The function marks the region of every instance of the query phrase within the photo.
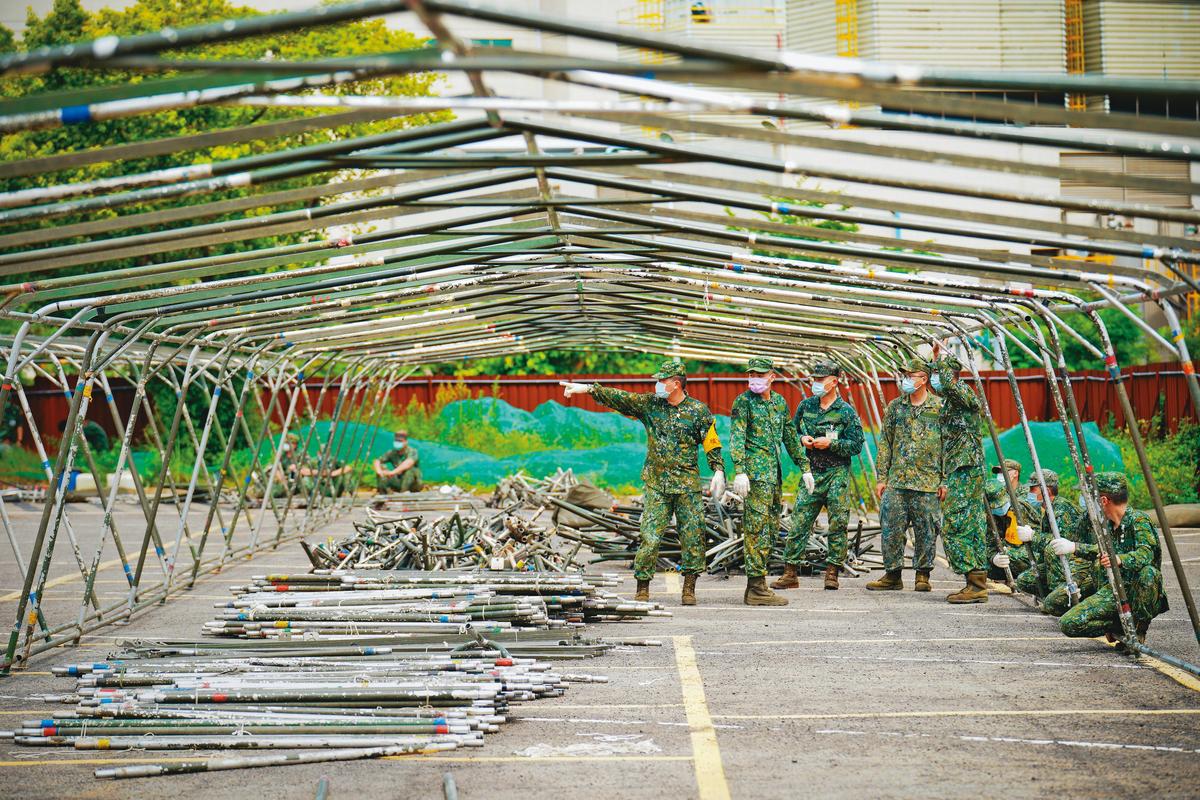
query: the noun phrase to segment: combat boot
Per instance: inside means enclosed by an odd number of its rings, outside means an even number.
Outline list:
[[[697,604],[695,592],[697,577],[695,574],[684,575],[684,579],[681,597],[681,605],[689,606],[693,606]]]
[[[966,586],[955,593],[946,596],[946,602],[953,604],[984,603],[988,602],[988,590],[985,570],[972,570],[966,576]]]
[[[775,589],[785,589],[798,588],[799,584],[797,572],[797,567],[788,563],[785,567],[783,575],[777,580],[771,584],[770,588]]]
[[[645,602],[649,601],[649,594],[650,580],[637,579],[637,588],[634,596],[634,600],[637,601]]]
[[[744,594],[744,604],[752,606],[783,606],[788,605],[788,600],[777,595],[768,588],[766,582],[766,576],[760,577],[747,577],[747,589]]]
[[[927,592],[931,591],[931,585],[929,580],[930,570],[917,570],[914,591],[921,592]]]
[[[874,591],[887,590],[903,590],[902,572],[898,570],[893,571],[887,571],[880,579],[866,583],[866,589]]]
[[[839,590],[839,567],[835,565],[830,565],[826,567],[824,575],[824,590]]]

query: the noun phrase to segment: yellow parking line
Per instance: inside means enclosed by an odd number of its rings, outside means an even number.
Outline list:
[[[1020,710],[983,710],[977,709],[963,710],[926,711],[870,712],[789,714],[764,714],[758,715],[714,714],[715,719],[748,720],[762,719],[767,720],[803,720],[913,718],[965,717],[981,716],[1004,717],[1039,716],[1147,716],[1192,715],[1200,714],[1200,708],[1176,708],[1172,709],[1042,709]]]
[[[685,712],[690,731],[699,800],[729,800],[730,796],[721,758],[715,730],[706,700],[702,679],[698,667],[691,636],[673,636],[673,640],[677,667],[681,683]]]
[[[72,582],[77,581],[82,579],[82,575],[78,573],[62,576],[47,581],[44,588],[50,588]],[[100,564],[98,568],[97,572],[117,566],[122,564],[121,559],[114,559]],[[21,596],[22,592],[18,590],[9,593],[0,597],[0,601],[9,601],[18,600]]]

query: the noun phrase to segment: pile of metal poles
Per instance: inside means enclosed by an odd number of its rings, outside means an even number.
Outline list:
[[[569,682],[605,682],[603,677],[563,674],[542,658],[559,656],[569,659],[596,657],[615,645],[537,631],[503,645],[469,626],[459,634],[351,641],[324,638],[257,642],[223,641],[148,641],[126,643],[106,661],[55,667],[54,674],[76,679],[73,692],[39,698],[45,701],[73,705],[73,709],[23,721],[8,734],[18,746],[73,747],[78,750],[277,750],[300,751],[131,765],[97,770],[96,777],[126,778],[434,752],[481,745],[485,734],[497,731],[515,704],[561,695]]]
[[[527,572],[450,572],[326,571],[312,574],[255,576],[251,584],[235,588],[236,598],[221,605],[218,618],[205,624],[204,635],[248,639],[344,639],[357,642],[364,636],[411,634],[461,634],[468,625],[482,626],[489,636],[506,632],[577,627],[589,622],[669,615],[659,604],[623,599],[608,589],[622,582],[617,575],[550,575]]]

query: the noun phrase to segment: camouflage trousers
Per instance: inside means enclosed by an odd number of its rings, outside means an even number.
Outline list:
[[[751,480],[750,490],[744,501],[744,510],[742,526],[745,564],[744,569],[747,577],[761,577],[767,575],[772,550],[779,528],[782,505],[781,484],[777,481]]]
[[[1048,534],[1038,529],[1030,543],[1037,558],[1037,570],[1045,574],[1047,588],[1052,591],[1065,583],[1065,578],[1059,558],[1047,547],[1053,538]],[[1035,571],[1029,561],[1024,547],[1018,548],[1009,546],[1006,550],[1012,560],[1012,570],[1015,575],[1015,586],[1021,591],[1040,597],[1042,593]],[[1073,579],[1078,583],[1091,573],[1091,563],[1068,557]],[[1014,557],[1015,552],[1021,559]]]
[[[377,492],[381,493],[402,492],[420,492],[423,486],[419,467],[413,467],[397,475],[383,477],[377,475]]]
[[[971,571],[986,569],[986,544],[987,526],[984,491],[984,475],[982,466],[969,466],[956,469],[948,476],[946,482],[948,493],[942,505],[943,521],[943,546],[949,563],[954,572],[964,575]]]
[[[634,576],[641,581],[651,579],[655,573],[661,539],[674,515],[682,552],[681,565],[683,574],[699,574],[705,567],[704,524],[703,500],[699,491],[674,494],[664,493],[646,486],[644,493],[643,509],[640,521],[640,531],[641,541],[634,560]]]
[[[932,570],[937,539],[942,526],[941,509],[936,492],[927,492],[898,488],[886,488],[882,497],[880,517],[884,568],[888,571],[900,571],[903,567],[906,532],[911,525],[914,535],[914,547],[913,568],[921,570]]]
[[[786,564],[797,566],[804,562],[812,530],[820,511],[824,506],[828,515],[827,553],[826,566],[839,566],[845,561],[847,552],[847,528],[850,510],[850,472],[848,466],[835,467],[814,473],[815,487],[810,494],[801,482],[798,488],[790,528],[784,552],[784,560]]]
[[[1063,633],[1070,637],[1098,637],[1108,632],[1120,635],[1121,631],[1117,603],[1111,587],[1106,584],[1061,616],[1060,627]],[[1131,581],[1125,581],[1124,586],[1135,623],[1147,623],[1168,608],[1163,590],[1161,572],[1153,566],[1146,566]]]
[[[347,483],[345,476],[329,477],[321,479],[319,495],[327,497],[339,497],[346,491]],[[317,477],[303,477],[301,481],[299,495],[306,498],[313,493],[314,488],[317,484]]]
[[[1060,618],[1070,607],[1070,599],[1065,580],[1065,576],[1059,559],[1047,545],[1043,550],[1042,562],[1045,566],[1048,585],[1050,590],[1043,600],[1042,611]],[[1096,563],[1091,560],[1068,556],[1067,559],[1072,576],[1079,590],[1081,599],[1085,599],[1096,593],[1098,589]],[[1022,573],[1019,583],[1026,573]]]

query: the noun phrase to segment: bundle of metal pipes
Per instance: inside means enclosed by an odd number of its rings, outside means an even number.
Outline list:
[[[621,583],[619,575],[543,574],[530,572],[466,571],[321,571],[311,574],[257,576],[251,585],[234,587],[235,599],[220,605],[220,616],[205,625],[205,635],[267,639],[311,638],[356,640],[363,635],[461,633],[468,624],[482,624],[488,634],[539,629],[578,627],[586,622],[670,615],[659,604],[626,600],[607,590]]]
[[[68,746],[80,750],[302,750],[285,756],[243,756],[98,769],[96,777],[126,778],[262,766],[346,760],[478,746],[508,718],[514,704],[561,695],[569,682],[604,682],[601,676],[564,674],[536,656],[518,654],[473,632],[418,643],[406,638],[402,649],[322,639],[229,648],[200,642],[133,643],[104,662],[56,667],[53,673],[77,680],[73,692],[40,699],[75,706],[72,710],[22,722],[6,735],[19,745],[38,747]],[[612,645],[582,641],[560,641],[541,641],[541,650],[560,651],[568,657],[593,657]]]
[[[435,570],[480,567],[496,570],[521,569],[562,572],[583,566],[577,559],[579,546],[568,551],[555,541],[556,525],[535,523],[538,516],[483,510],[467,513],[455,510],[448,516],[395,515],[370,509],[365,523],[355,523],[355,533],[337,540],[330,539],[312,546],[302,543],[314,568],[401,569]]]

